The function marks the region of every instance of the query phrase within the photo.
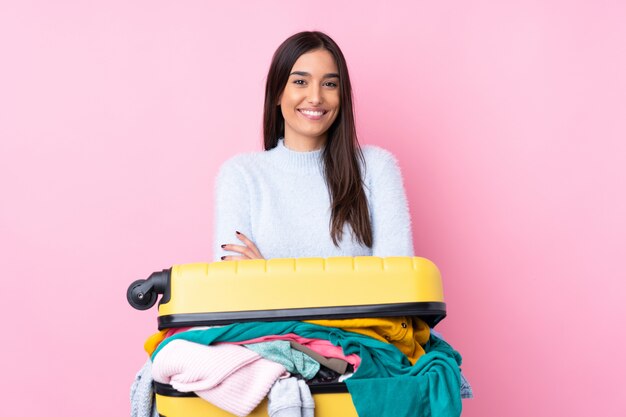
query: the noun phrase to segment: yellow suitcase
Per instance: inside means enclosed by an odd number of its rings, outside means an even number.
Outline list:
[[[446,316],[441,278],[438,268],[427,259],[418,257],[336,257],[234,261],[178,265],[153,274],[146,280],[135,281],[128,287],[127,298],[133,308],[144,310],[153,307],[160,293],[158,329],[196,326],[208,326],[250,321],[271,321],[371,317],[417,316],[433,327]],[[166,417],[233,417],[229,413],[190,393],[180,393],[168,385],[155,383],[156,400],[159,414]],[[344,383],[310,385],[315,402],[316,417],[358,417]],[[264,401],[249,416],[256,417],[267,417],[267,407]]]

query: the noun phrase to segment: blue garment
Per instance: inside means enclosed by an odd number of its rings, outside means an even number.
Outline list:
[[[345,382],[360,417],[396,417],[406,415],[448,417],[459,417],[462,409],[460,391],[460,372],[461,356],[444,341],[433,335],[425,347],[426,354],[422,356],[413,367],[405,356],[394,346],[363,335],[344,331],[340,329],[293,321],[285,322],[260,322],[238,323],[218,328],[176,334],[164,340],[153,354],[153,359],[165,345],[173,340],[182,339],[208,345],[215,342],[250,340],[261,336],[294,333],[303,337],[329,340],[333,344],[342,347],[344,354],[358,354],[361,359],[361,364],[355,374]],[[426,414],[415,414],[416,410],[421,410]],[[398,414],[405,411],[409,414]]]
[[[152,367],[152,363],[149,359],[138,372],[131,386],[130,395],[130,413],[131,417],[158,417],[159,415],[156,408],[154,394],[152,386],[153,380],[151,371]]]
[[[320,368],[320,363],[316,361],[309,356],[300,351],[293,349],[289,341],[281,340],[277,340],[243,345],[247,348],[254,351],[264,358],[283,365],[289,373],[302,375],[307,380],[311,379],[316,375]]]
[[[462,372],[460,373],[461,381],[460,394],[462,399],[470,399],[474,397],[473,394],[473,390],[469,382],[465,377]]]

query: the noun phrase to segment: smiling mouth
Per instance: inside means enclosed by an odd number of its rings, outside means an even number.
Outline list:
[[[316,110],[302,109],[298,109],[298,110],[302,115],[308,119],[313,120],[318,120],[322,118],[327,112],[326,110]]]

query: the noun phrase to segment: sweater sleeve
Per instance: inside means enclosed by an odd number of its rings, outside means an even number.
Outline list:
[[[237,230],[251,238],[250,197],[247,188],[245,172],[237,164],[235,158],[225,162],[221,167],[216,178],[215,185],[213,257],[218,262],[223,255],[237,255],[237,253],[225,251],[221,248],[221,244],[241,244],[236,235]]]
[[[373,240],[372,255],[381,257],[392,256],[414,256],[410,215],[408,203],[399,166],[394,156],[389,152],[383,149],[375,148],[377,154],[373,164],[365,169],[371,169],[370,207],[373,233]]]

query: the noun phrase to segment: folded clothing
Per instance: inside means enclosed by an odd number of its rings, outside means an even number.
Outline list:
[[[297,379],[294,377],[277,380],[272,387],[268,396],[268,413],[269,417],[314,417],[314,402],[310,390],[305,381]]]
[[[248,415],[265,397],[277,379],[288,374],[282,365],[265,359],[249,349],[235,345],[220,345],[210,346],[179,339],[168,343],[159,350],[153,358],[152,375],[155,381],[171,385],[175,389],[181,392],[195,392],[198,396],[231,413],[241,417]]]
[[[286,340],[293,341],[305,346],[323,356],[327,358],[335,358],[344,360],[348,363],[353,366],[354,370],[358,369],[361,361],[360,357],[356,354],[344,354],[342,348],[333,344],[328,340],[326,339],[303,337],[293,333],[289,333],[285,334],[273,334],[260,336],[245,340],[232,340],[225,343],[240,344],[246,344],[257,343],[266,341],[281,340]]]
[[[320,363],[316,361],[309,356],[297,350],[292,348],[289,341],[280,340],[270,341],[243,345],[249,349],[256,352],[264,358],[283,365],[290,374],[298,374],[307,379],[311,379],[316,375],[320,368]]]
[[[130,396],[130,413],[131,417],[159,417],[155,404],[154,398],[154,394],[152,386],[153,382],[152,373],[152,362],[148,359],[147,361],[137,373],[135,379],[131,385]]]
[[[311,349],[294,341],[289,341],[291,347],[296,350],[300,351],[310,357],[321,365],[326,367],[340,374],[344,374],[348,368],[348,362],[343,359],[337,358],[328,358],[323,356]]]

